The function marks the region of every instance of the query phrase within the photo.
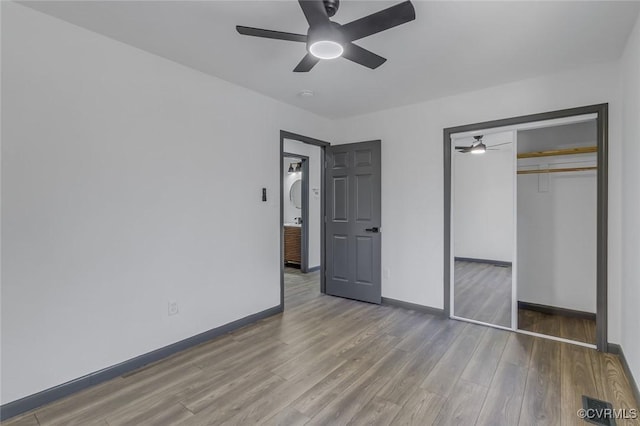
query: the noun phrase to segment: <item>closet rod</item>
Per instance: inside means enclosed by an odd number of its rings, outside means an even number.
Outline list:
[[[576,172],[593,170],[597,170],[596,166],[591,167],[586,167],[564,168],[543,169],[521,170],[517,171],[517,174],[531,174],[548,173],[571,172]]]
[[[588,146],[584,147],[580,147],[564,149],[544,151],[524,153],[517,154],[517,159],[526,158],[530,158],[551,156],[570,155],[592,153],[597,153],[597,146]]]

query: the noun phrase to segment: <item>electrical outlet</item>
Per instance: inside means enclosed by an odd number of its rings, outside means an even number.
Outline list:
[[[175,301],[169,301],[168,304],[168,315],[170,316],[177,315],[179,311],[178,308],[178,303]]]

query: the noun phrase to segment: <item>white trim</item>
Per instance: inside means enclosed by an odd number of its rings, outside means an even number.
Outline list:
[[[517,173],[518,167],[517,151],[518,152],[517,130],[513,130],[513,141],[513,185],[513,240],[512,269],[511,304],[511,326],[514,330],[518,329],[518,273],[518,196],[518,177]]]
[[[598,119],[597,113],[593,113],[591,114],[586,114],[541,121],[537,121],[508,126],[499,127],[452,134],[450,136],[451,140],[453,141],[457,139],[466,138],[480,134],[485,135],[510,131],[516,131],[527,130],[578,123],[589,121]]]
[[[516,332],[522,334],[530,335],[536,337],[557,341],[565,343],[572,344],[593,349],[597,349],[596,345],[569,339],[548,335],[538,333],[520,329],[517,329]]]
[[[450,182],[451,180],[450,189],[450,215],[449,219],[450,227],[450,251],[449,267],[450,269],[450,286],[449,291],[450,295],[450,315],[453,316],[455,312],[455,249],[454,239],[455,232],[454,211],[455,189],[455,156],[456,152],[454,143],[450,144],[451,151]]]
[[[459,321],[472,323],[474,324],[486,326],[503,330],[510,331],[518,331],[511,328],[495,324],[489,323],[484,322],[476,320],[460,317],[454,316],[456,315],[451,315],[450,318],[454,320],[458,320]]]
[[[454,315],[450,315],[450,319],[489,327],[531,336],[560,342],[575,345],[592,349],[597,350],[596,345],[568,339],[547,335],[542,334],[519,329],[515,329],[493,324],[466,318],[458,317]]]

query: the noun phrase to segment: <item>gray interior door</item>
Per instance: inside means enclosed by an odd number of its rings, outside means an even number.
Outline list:
[[[380,232],[381,218],[381,160],[380,141],[372,141],[327,147],[326,198],[326,294],[381,304],[381,236]]]

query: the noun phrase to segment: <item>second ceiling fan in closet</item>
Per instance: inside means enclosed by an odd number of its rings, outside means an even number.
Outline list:
[[[510,144],[512,142],[508,142],[487,146],[483,141],[483,134],[474,136],[475,141],[469,146],[455,146],[455,149],[459,152],[463,153],[482,154],[488,151],[496,151],[500,149],[494,147]]]

